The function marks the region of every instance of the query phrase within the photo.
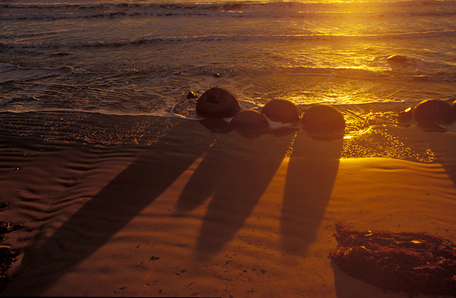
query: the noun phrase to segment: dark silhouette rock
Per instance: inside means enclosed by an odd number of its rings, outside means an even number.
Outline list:
[[[320,105],[311,106],[304,114],[301,121],[305,129],[313,133],[329,133],[336,132],[344,130],[345,126],[345,120],[342,114],[338,110],[333,107],[326,105]]]
[[[351,277],[356,278],[390,292],[404,292],[409,293],[409,297],[415,297],[419,294],[436,296],[445,295],[454,296],[456,292],[456,283],[454,279],[454,275],[456,264],[456,246],[450,240],[424,233],[358,230],[347,229],[338,222],[335,237],[338,244],[336,250],[330,253],[329,257],[336,266]]]
[[[431,99],[420,102],[413,110],[413,115],[418,124],[426,126],[430,125],[439,124],[449,125],[455,120],[455,116],[454,109],[449,103],[441,100],[435,99]]]
[[[408,60],[406,56],[398,55],[392,55],[388,57],[387,56],[387,60],[388,62],[397,63],[404,63],[408,61],[406,60]]]
[[[187,95],[187,97],[185,98],[190,99],[196,99],[197,97],[197,95],[192,91],[190,91]]]
[[[409,125],[411,122],[413,118],[413,108],[409,107],[408,108],[398,113],[398,118],[397,118],[400,125]]]
[[[240,105],[238,101],[234,95],[230,92],[224,89],[220,88],[211,88],[204,93],[197,101],[196,110],[199,115],[205,117],[220,118],[224,118],[233,117],[241,110]]]
[[[257,111],[248,109],[246,110],[242,110],[236,114],[230,123],[232,127],[239,129],[266,129],[270,126],[267,120],[262,114]]]
[[[292,102],[288,100],[284,100],[278,99],[280,100],[272,100],[265,105],[262,110],[262,114],[263,114],[272,121],[284,123],[298,123],[301,115],[300,109]]]

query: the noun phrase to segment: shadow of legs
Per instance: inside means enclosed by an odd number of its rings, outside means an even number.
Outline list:
[[[177,124],[170,132],[141,155],[101,190],[58,229],[50,238],[45,240],[41,245],[28,248],[25,252],[22,271],[8,286],[2,294],[25,295],[38,295],[44,291],[60,278],[66,272],[87,258],[104,244],[158,197],[202,154],[213,141],[213,137],[205,133],[200,134],[202,142],[195,142],[195,127],[189,122]]]
[[[313,241],[317,231],[323,219],[327,204],[328,204],[338,170],[340,156],[342,148],[342,140],[322,141],[313,140],[307,136],[305,132],[299,132],[294,144],[293,153],[289,161],[286,178],[283,201],[281,224],[281,232],[283,236],[285,252],[296,255],[305,254],[308,247]]]
[[[242,227],[263,194],[279,167],[291,142],[292,135],[281,136],[263,135],[257,139],[247,140],[238,135],[222,147],[212,148],[225,154],[215,154],[223,160],[218,170],[224,174],[224,180],[219,182],[208,208],[203,221],[196,247],[197,258],[203,260],[220,251],[223,247],[235,234]]]

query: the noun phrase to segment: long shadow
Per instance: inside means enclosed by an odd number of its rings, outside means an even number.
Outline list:
[[[222,169],[226,168],[225,162],[227,162],[226,156],[226,152],[219,148],[226,149],[224,145],[234,139],[234,135],[236,135],[233,128],[226,122],[222,119],[206,118],[199,122],[212,132],[218,134],[216,145],[209,150],[202,160],[184,188],[177,202],[176,207],[178,214],[193,210],[205,202],[213,194],[225,177],[226,172]]]
[[[226,173],[225,169],[227,168],[226,162],[227,162],[226,158],[223,154],[223,150],[218,150],[217,147],[220,146],[215,144],[216,148],[211,148],[204,157],[182,191],[176,205],[176,209],[178,213],[184,213],[192,210],[200,206],[210,198],[226,178]],[[216,143],[224,142],[226,137],[220,136]]]
[[[334,273],[336,296],[338,298],[357,298],[374,297],[379,298],[386,297],[405,297],[405,295],[391,293],[385,292],[378,288],[374,286],[357,279],[351,277],[336,267],[334,269]]]
[[[37,247],[31,247],[24,252],[23,267],[19,274],[8,286],[2,295],[26,296],[39,295],[47,289],[69,270],[88,257],[108,241],[114,235],[165,191],[209,146],[215,137],[206,133],[206,139],[195,142],[194,126],[193,122],[180,122],[174,128],[147,151],[142,154],[130,165],[116,177],[70,218],[52,236]]]
[[[294,144],[292,156],[290,158],[287,170],[283,201],[281,220],[281,233],[283,237],[284,248],[287,253],[298,255],[305,255],[309,245],[313,242],[317,231],[323,219],[327,204],[328,204],[338,170],[342,147],[342,139],[327,141],[323,141],[315,140],[307,136],[306,132],[302,131],[298,133]]]
[[[392,133],[400,136],[401,140],[407,148],[411,148],[413,152],[423,152],[426,148],[430,148],[435,155],[434,158],[435,158],[434,162],[440,163],[456,187],[456,150],[454,150],[456,143],[456,132],[447,131],[439,126],[439,130],[431,130],[428,128],[414,125],[408,128],[398,127],[390,127],[388,128]]]
[[[226,142],[222,141],[215,145],[201,163],[194,176],[207,182],[206,190],[198,194],[182,194],[180,206],[184,206],[188,209],[193,208],[213,194],[205,215],[195,249],[196,258],[201,261],[208,259],[222,249],[225,244],[229,241],[242,226],[253,210],[280,166],[293,138],[293,134],[280,136],[264,135],[254,139],[246,139],[235,132],[226,136]],[[196,189],[197,179],[188,181],[196,186],[187,185],[187,190]]]
[[[456,133],[452,132],[424,132],[424,138],[429,145],[432,151],[436,153],[437,157],[436,161],[440,163],[445,170],[449,177],[452,181],[456,188],[456,150],[453,149],[456,147]]]
[[[417,126],[413,126],[408,128],[396,127],[387,128],[393,133],[401,137],[401,142],[405,143],[405,148],[411,148],[413,152],[423,152],[423,146],[429,147],[434,152],[436,157],[435,162],[440,163],[456,188],[456,152],[454,149],[456,145],[456,133],[450,132],[431,130]],[[339,298],[382,297],[390,297],[391,293],[383,292],[375,286],[369,284],[351,277],[342,271],[334,264],[334,272],[336,295]]]
[[[448,175],[452,181],[455,187],[456,187],[456,157],[454,157],[449,161],[443,162],[441,163],[445,170]]]

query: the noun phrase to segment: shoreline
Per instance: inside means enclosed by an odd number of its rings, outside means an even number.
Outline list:
[[[49,118],[32,123],[54,123],[54,134],[44,126],[24,126],[27,118],[2,120],[1,171],[0,189],[4,192],[2,199],[10,205],[0,216],[5,221],[24,224],[24,228],[7,235],[4,242],[14,248],[25,248],[24,257],[14,264],[9,274],[14,277],[1,295],[64,296],[181,296],[272,297],[285,294],[312,297],[408,297],[403,293],[385,293],[375,287],[349,277],[331,265],[328,255],[337,245],[333,236],[335,222],[342,222],[350,228],[429,233],[456,242],[456,228],[453,214],[456,207],[456,154],[452,151],[456,133],[423,132],[419,128],[381,127],[375,129],[388,133],[372,134],[375,146],[397,145],[389,155],[407,148],[416,155],[431,149],[433,158],[429,163],[387,157],[344,158],[348,140],[318,141],[308,136],[305,131],[283,135],[265,134],[249,140],[235,131],[224,134],[210,132],[199,123],[173,119],[156,119],[141,128],[138,124],[150,120],[128,122],[128,118],[97,116],[80,120]],[[96,140],[96,136],[106,136],[120,127],[123,132],[137,130],[137,143],[127,135],[125,144],[115,145],[122,134],[114,135],[109,146],[86,143],[78,136],[87,136],[86,141]],[[73,136],[55,141],[75,128]],[[11,131],[11,125],[23,124],[16,132]],[[356,139],[360,149],[365,139]]]
[[[186,123],[203,137],[222,136],[237,133],[226,122],[221,120],[217,122],[189,120],[177,117],[114,115],[80,112],[37,112],[15,113],[6,112],[0,114],[0,136],[3,140],[0,148],[7,150],[12,146],[29,150],[46,151],[46,146],[61,149],[68,147],[107,148],[124,147],[147,149],[179,123]],[[346,121],[346,126],[341,153],[341,158],[352,158],[381,157],[422,162],[439,162],[455,156],[450,150],[445,150],[445,144],[438,144],[444,151],[443,156],[436,156],[433,148],[436,142],[450,141],[456,137],[456,123],[448,127],[447,131],[435,132],[426,130],[419,127],[414,123],[409,126],[399,126],[391,119],[391,115],[385,114],[381,111],[373,115],[364,115],[366,119],[353,114],[353,112],[342,110]],[[274,129],[264,132],[241,133],[246,139],[253,139],[263,136],[273,135],[277,136],[286,135],[293,135],[303,129],[299,128],[295,129]]]

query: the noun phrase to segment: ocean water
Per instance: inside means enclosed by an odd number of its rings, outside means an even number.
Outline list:
[[[220,87],[231,90],[245,108],[259,108],[271,99],[290,99],[303,108],[314,103],[327,103],[363,114],[374,109],[396,111],[428,98],[436,98],[452,101],[456,96],[456,1],[367,0],[363,1],[304,0],[291,2],[275,1],[189,1],[151,0],[147,1],[105,0],[24,1],[0,0],[0,112],[77,111],[105,114],[171,116],[173,108],[184,101],[188,92],[192,91],[199,95],[211,87]],[[387,58],[393,55],[402,55],[405,61],[394,61]]]

